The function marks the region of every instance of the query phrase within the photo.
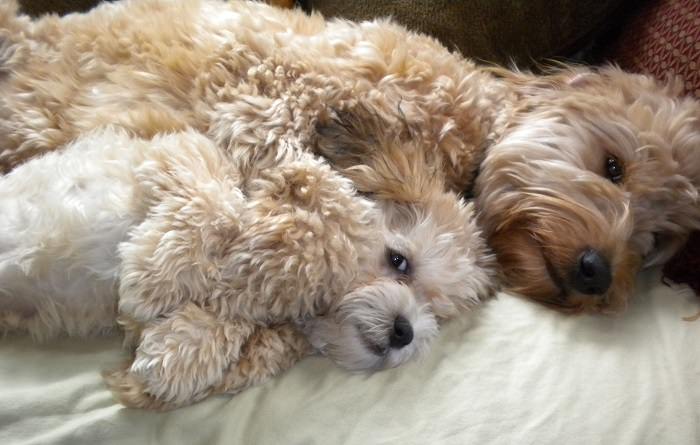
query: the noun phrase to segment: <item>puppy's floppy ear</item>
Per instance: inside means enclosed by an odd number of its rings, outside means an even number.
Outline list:
[[[377,136],[381,131],[387,132],[386,125],[382,131],[379,115],[363,105],[357,105],[348,110],[331,109],[327,116],[320,117],[316,125],[316,137],[314,149],[317,154],[326,158],[337,168],[344,169],[361,164],[366,164],[378,144]]]
[[[426,190],[441,190],[445,187],[442,182],[441,165],[435,158],[429,163],[430,151],[422,146],[406,119],[400,106],[396,112],[397,116],[390,113],[382,114],[382,110],[360,103],[347,110],[333,110],[323,119],[319,119],[316,129],[315,153],[327,159],[342,174],[351,180],[359,192],[373,195],[376,199],[385,199],[406,202],[419,202],[427,197]]]

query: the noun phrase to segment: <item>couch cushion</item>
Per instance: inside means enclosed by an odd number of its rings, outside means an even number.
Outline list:
[[[617,62],[624,68],[631,71],[648,73],[662,79],[669,75],[678,75],[684,79],[686,92],[700,98],[700,0],[658,0],[646,3],[624,24],[623,31],[606,51],[606,58]]]
[[[72,12],[86,11],[90,9],[100,1],[98,0],[19,0],[20,5],[23,12],[32,16],[38,16],[47,13],[57,13],[61,15]]]
[[[585,46],[589,38],[605,25],[619,7],[625,2],[621,0],[562,0],[555,2],[548,0],[466,0],[462,1],[442,0],[306,0],[306,6],[330,17],[342,17],[354,20],[365,20],[377,17],[393,16],[396,20],[412,29],[430,34],[438,38],[449,48],[458,50],[470,57],[503,64],[514,61],[521,65],[529,65],[532,61],[550,57],[568,55]]]

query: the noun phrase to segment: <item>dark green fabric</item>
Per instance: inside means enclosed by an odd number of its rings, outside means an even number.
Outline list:
[[[64,14],[72,12],[85,11],[90,9],[100,1],[98,0],[19,0],[22,12],[34,16],[38,16],[47,13],[53,13]]]
[[[467,56],[485,61],[506,64],[513,62],[525,67],[545,58],[569,56],[593,44],[592,38],[618,19],[617,15],[624,5],[633,5],[637,0],[297,0],[307,9],[314,9],[329,17],[342,17],[354,20],[362,20],[389,16],[412,29],[433,35],[443,42],[448,48],[460,51]],[[75,11],[86,11],[100,0],[19,0],[23,11],[34,16],[49,12],[63,14]]]
[[[594,33],[603,28],[625,1],[619,0],[380,0],[305,0],[306,7],[320,12],[329,17],[342,17],[354,20],[364,20],[376,17],[389,16],[412,29],[434,35],[448,47],[460,51],[469,57],[502,64],[514,61],[522,66],[529,65],[532,61],[550,57],[570,55],[587,44]]]

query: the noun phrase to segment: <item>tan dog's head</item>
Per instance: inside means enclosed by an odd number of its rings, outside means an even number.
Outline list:
[[[425,150],[401,138],[402,129],[389,128],[375,115],[361,106],[348,113],[335,113],[328,121],[318,125],[317,152],[325,157],[354,183],[359,192],[367,195],[377,206],[380,236],[370,252],[360,260],[360,272],[351,292],[335,305],[327,316],[310,321],[306,327],[313,345],[342,366],[352,369],[378,369],[397,366],[424,352],[437,333],[440,321],[448,319],[491,295],[494,290],[494,260],[476,226],[472,205],[464,202],[456,194],[445,191],[436,165],[431,165],[426,161]]]
[[[498,73],[521,94],[520,109],[501,140],[489,149],[476,184],[477,206],[491,247],[495,250],[508,287],[518,293],[563,311],[615,312],[624,308],[632,290],[634,276],[642,265],[662,262],[674,253],[690,231],[700,227],[700,207],[698,196],[700,181],[700,106],[697,101],[679,96],[670,85],[659,85],[647,77],[625,73],[615,68],[606,68],[596,72],[580,69],[564,70],[549,76],[539,77],[503,71]]]

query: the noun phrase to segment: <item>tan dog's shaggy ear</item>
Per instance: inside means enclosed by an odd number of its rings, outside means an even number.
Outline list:
[[[365,106],[358,105],[349,110],[330,110],[329,115],[324,119],[319,119],[316,126],[316,137],[315,152],[327,159],[337,168],[344,169],[361,164],[366,164],[379,142],[378,138],[380,134],[388,132],[386,128],[382,130],[379,123],[381,119],[377,114]]]
[[[396,110],[388,112],[365,102],[359,102],[349,108],[341,109],[329,109],[326,115],[320,117],[316,124],[316,135],[314,147],[315,153],[329,160],[335,168],[347,169],[354,166],[371,164],[370,160],[378,161],[377,153],[383,151],[385,155],[389,152],[400,147],[406,147],[408,141],[417,139],[418,131],[409,125],[405,117],[401,102]],[[415,147],[405,148],[401,151],[413,151]]]
[[[349,110],[339,111],[333,110],[326,120],[320,120],[316,127],[316,135],[315,152],[326,159],[345,176],[351,179],[360,192],[369,193],[380,199],[387,199],[402,202],[418,202],[425,199],[429,190],[444,190],[443,176],[439,173],[442,169],[439,162],[429,162],[425,147],[421,147],[412,136],[411,129],[399,117],[382,115],[365,105],[357,105]]]

